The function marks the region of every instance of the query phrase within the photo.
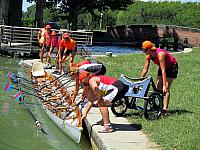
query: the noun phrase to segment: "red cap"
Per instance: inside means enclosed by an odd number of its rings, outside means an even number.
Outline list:
[[[55,32],[54,30],[51,35],[54,36],[58,35],[57,34],[56,30]]]
[[[63,36],[63,38],[65,38],[69,37],[69,34],[68,33],[64,33]]]
[[[83,72],[79,73],[79,80],[81,81],[89,76],[89,73],[86,71],[81,71]]]

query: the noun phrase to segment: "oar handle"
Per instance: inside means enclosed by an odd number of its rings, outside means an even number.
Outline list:
[[[59,89],[65,85],[70,82],[71,84],[72,80],[68,80],[68,81],[63,84],[62,84],[51,92],[49,92],[49,93],[44,96],[46,97],[48,96],[52,93],[54,93]]]
[[[46,87],[52,83],[65,75],[66,74],[63,74],[53,80],[51,81],[47,84],[41,87],[40,90],[41,90]]]
[[[73,111],[74,110],[67,112],[65,118],[64,116],[63,122]],[[80,105],[83,101],[82,100],[78,102],[75,106],[76,106]]]

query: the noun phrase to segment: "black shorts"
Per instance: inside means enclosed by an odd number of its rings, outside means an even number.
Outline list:
[[[73,51],[71,50],[65,50],[63,51],[66,56],[70,56],[68,55],[72,54]]]
[[[50,51],[50,47],[49,46],[45,46],[46,50],[46,52],[49,52]]]
[[[170,67],[171,68],[166,69],[166,77],[169,78],[177,78],[178,70],[178,63],[174,64]],[[162,76],[162,72],[160,67],[159,66],[158,73],[157,75],[159,76]]]
[[[123,81],[118,80],[112,84],[114,86],[118,88],[118,92],[116,96],[113,100],[117,100],[123,98],[127,92],[129,88],[130,87],[122,82]]]

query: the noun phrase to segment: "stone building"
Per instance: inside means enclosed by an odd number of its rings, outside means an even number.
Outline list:
[[[21,25],[22,11],[22,0],[0,0],[0,24],[3,24],[13,26],[19,26]]]

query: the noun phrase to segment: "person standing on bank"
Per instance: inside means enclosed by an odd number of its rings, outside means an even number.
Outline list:
[[[41,61],[43,64],[43,58],[44,48],[44,44],[45,38],[44,40],[44,35],[46,31],[46,26],[45,24],[44,28],[41,28],[38,33],[38,39],[40,50],[40,55],[39,53]]]
[[[51,42],[50,51],[48,53],[48,57],[47,61],[50,65],[51,60],[50,62],[51,54],[56,46],[57,50],[55,61],[56,69],[58,69],[58,63],[59,65],[58,61],[58,58],[57,53],[58,55],[59,45],[61,40],[61,36],[60,38],[59,35],[57,31],[53,31],[52,33],[52,37]]]
[[[164,49],[156,48],[152,42],[148,41],[144,41],[142,44],[142,47],[143,51],[146,55],[146,57],[144,67],[142,71],[141,76],[142,77],[146,76],[147,73],[150,65],[150,60],[152,60],[155,64],[159,66],[157,80],[157,88],[159,91],[163,91],[163,92],[165,95],[164,99],[164,103],[163,107],[162,114],[165,115],[167,114],[169,101],[170,95],[170,88],[172,84],[174,79],[177,78],[178,70],[178,64],[175,58],[165,50]]]
[[[51,36],[52,32],[51,27],[50,25],[46,25],[46,31],[44,35],[44,44],[43,45],[46,49],[46,63],[45,67],[50,67],[50,61],[49,63],[50,58],[49,54],[48,56],[50,50],[51,44],[52,34]],[[43,58],[44,52],[44,48],[41,54],[42,55],[41,58]]]
[[[77,51],[77,43],[71,38],[70,38],[68,33],[64,33],[62,37],[62,39],[59,45],[58,55],[59,63],[59,68],[62,73],[64,71],[63,64],[67,62],[69,60],[70,60],[70,64],[72,64],[72,63]]]

